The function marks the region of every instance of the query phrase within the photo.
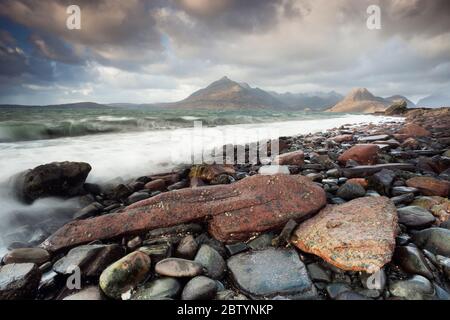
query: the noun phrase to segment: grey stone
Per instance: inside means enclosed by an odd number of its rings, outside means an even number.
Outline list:
[[[214,298],[217,292],[217,285],[215,281],[207,277],[203,276],[197,276],[189,281],[184,288],[181,296],[182,300],[210,300]]]
[[[3,264],[20,263],[34,263],[40,265],[50,260],[51,256],[46,250],[39,248],[18,248],[20,249],[15,249],[6,254],[3,260]]]
[[[181,286],[180,282],[176,279],[167,277],[168,278],[162,278],[156,279],[152,281],[137,289],[136,293],[131,297],[131,300],[153,300],[161,298],[177,298],[181,291]]]
[[[339,188],[337,192],[337,196],[341,198],[346,200],[350,200],[361,197],[365,196],[366,191],[365,190],[361,185],[353,183],[349,183],[347,182]]]
[[[394,253],[394,259],[395,263],[399,265],[401,269],[408,273],[417,274],[421,275],[429,279],[433,279],[433,275],[422,253],[418,248],[410,246],[400,246],[402,247],[397,247]]]
[[[344,283],[330,283],[326,288],[328,295],[331,299],[336,299],[340,294],[344,292],[351,291],[352,289],[348,284]]]
[[[427,210],[423,208],[416,206],[408,206],[401,208],[397,209],[398,219],[399,217],[399,223],[403,224],[408,227],[413,228],[423,228],[429,226],[435,222],[435,217]]]
[[[313,264],[309,264],[305,267],[307,267],[308,273],[311,279],[314,281],[330,282],[331,280],[330,276],[330,272],[322,267],[319,263],[311,263]]]
[[[19,264],[9,264],[0,268],[0,300],[16,300],[33,299],[37,292],[41,276],[41,272],[36,264],[28,263],[21,263]]]
[[[206,270],[205,274],[210,277],[218,280],[222,279],[225,273],[226,269],[226,264],[224,260],[220,254],[213,248],[207,245],[202,245],[198,251],[196,256],[195,261],[201,264]]]
[[[194,277],[203,274],[204,270],[203,265],[197,262],[178,258],[167,258],[157,263],[155,267],[155,271],[159,274],[164,276],[175,277]]]
[[[435,290],[431,282],[427,278],[417,275],[408,280],[404,280],[392,282],[389,287],[389,290],[392,296],[403,298],[407,300],[427,300],[432,299],[435,292]]]
[[[413,239],[414,243],[420,247],[428,250],[435,254],[437,254],[449,257],[450,255],[450,230],[441,228],[429,228],[413,233]]]
[[[195,239],[192,235],[188,235],[182,239],[178,245],[175,254],[177,257],[187,259],[189,260],[194,258],[196,254],[198,249],[198,245]]]
[[[102,295],[101,291],[98,286],[91,286],[84,289],[83,289],[76,293],[68,296],[63,299],[64,300],[80,300],[84,301],[97,300],[104,300],[103,293]]]

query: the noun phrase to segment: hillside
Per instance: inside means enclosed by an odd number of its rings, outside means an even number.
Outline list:
[[[325,92],[303,93],[291,93],[289,92],[281,94],[276,92],[270,92],[273,96],[291,108],[296,109],[309,109],[318,111],[327,109],[333,106],[344,98],[343,96],[338,93],[333,91],[329,92]]]
[[[327,111],[330,112],[350,112],[367,113],[371,113],[383,111],[390,106],[391,102],[387,100],[380,97],[375,96],[371,93],[365,88],[356,88],[351,91],[344,99]]]

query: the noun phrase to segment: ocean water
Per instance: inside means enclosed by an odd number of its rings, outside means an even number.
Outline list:
[[[11,192],[10,180],[12,176],[24,170],[55,161],[87,161],[93,168],[88,178],[89,182],[102,183],[118,178],[124,179],[168,171],[181,164],[189,163],[201,153],[226,144],[243,144],[264,139],[273,139],[282,136],[319,132],[346,124],[375,123],[393,120],[389,118],[369,115],[291,112],[254,111],[250,112],[229,112],[126,109],[109,108],[87,109],[72,109],[39,107],[27,108],[0,108],[0,204],[0,233],[4,233],[16,214],[37,216],[60,210],[75,210],[76,204],[58,199],[45,199],[37,201],[32,205],[24,205],[16,201]],[[202,129],[197,128],[201,120]]]

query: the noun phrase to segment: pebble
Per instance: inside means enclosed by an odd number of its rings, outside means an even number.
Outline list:
[[[195,261],[201,264],[205,269],[205,275],[213,279],[219,280],[222,279],[226,271],[226,264],[224,260],[220,254],[213,248],[207,245],[202,245],[198,251],[195,257]]]
[[[30,263],[15,263],[6,265],[0,268],[0,300],[21,300],[34,298],[37,292],[41,276],[41,272],[36,264]]]
[[[450,230],[441,228],[429,228],[413,233],[413,242],[420,247],[428,250],[435,254],[437,254],[445,256],[450,257]]]
[[[399,217],[399,223],[401,223],[408,227],[413,228],[423,228],[432,225],[435,221],[435,217],[427,210],[417,206],[409,206],[397,209],[398,219]]]
[[[175,256],[181,258],[190,260],[194,258],[196,254],[198,249],[198,245],[195,239],[192,235],[187,235],[182,239],[178,245],[176,250],[175,251]]]
[[[347,182],[340,187],[337,192],[337,196],[348,201],[356,198],[363,197],[365,196],[366,192],[364,188],[361,185]]]
[[[189,281],[184,288],[181,296],[182,300],[209,300],[213,299],[216,295],[217,291],[217,285],[215,281],[207,277],[203,276],[197,276]]]
[[[50,260],[51,256],[46,250],[39,248],[18,248],[20,249],[15,249],[6,254],[3,258],[3,264],[20,263],[34,263],[38,265],[41,265]]]
[[[153,300],[163,298],[170,298],[174,299],[177,298],[181,291],[182,287],[178,279],[168,277],[166,278],[161,278],[153,280],[138,288],[134,294],[132,295],[131,300]]]
[[[156,264],[155,268],[155,272],[159,274],[164,276],[175,277],[179,278],[182,277],[194,277],[203,274],[204,270],[203,265],[197,262],[178,258],[169,258],[162,260]]]
[[[427,263],[425,258],[422,253],[418,248],[410,246],[401,246],[397,247],[394,253],[394,261],[406,272],[413,274],[418,274],[423,276],[429,279],[434,279],[433,275]]]
[[[262,175],[270,175],[283,174],[290,175],[289,167],[284,165],[271,165],[267,166],[262,166],[259,170],[259,174]]]
[[[428,279],[424,277],[419,275],[414,275],[411,279],[392,282],[389,287],[389,291],[394,297],[398,297],[403,298],[407,300],[428,300],[432,298],[435,292],[435,290],[432,284]]]

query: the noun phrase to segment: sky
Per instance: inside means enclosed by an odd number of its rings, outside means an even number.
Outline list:
[[[450,90],[450,0],[181,0],[97,0],[1,0],[0,5],[0,103],[33,105],[68,103],[81,101],[142,103],[178,101],[223,76],[258,87],[279,92],[336,91],[344,95],[354,87],[366,87],[377,96],[404,95],[414,101],[434,93]],[[71,30],[66,26],[68,5],[79,5],[81,12],[81,30]],[[370,30],[367,26],[369,5],[378,5],[381,10],[381,29]]]

